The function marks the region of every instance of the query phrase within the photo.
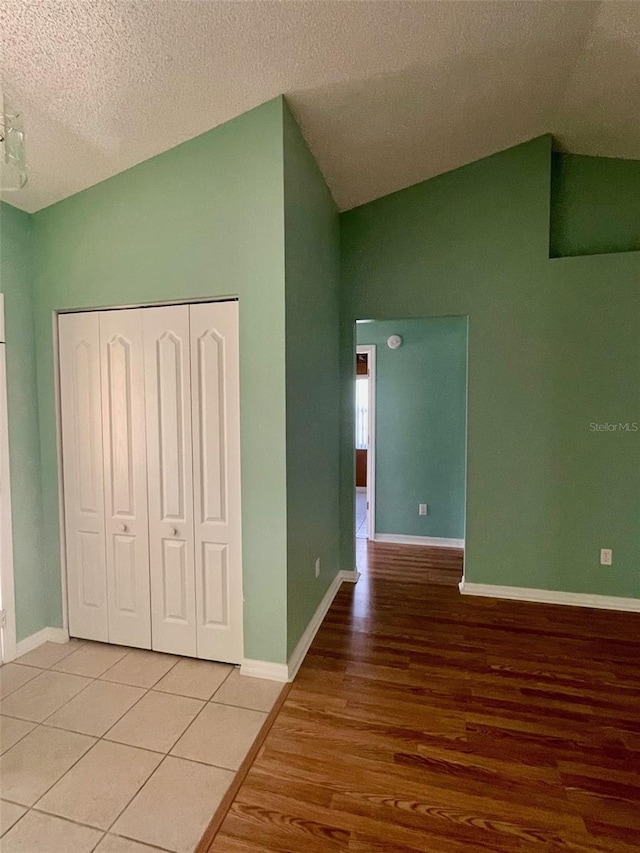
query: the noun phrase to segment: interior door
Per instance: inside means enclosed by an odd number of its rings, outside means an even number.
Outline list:
[[[197,657],[239,663],[243,656],[241,516],[240,489],[240,439],[238,303],[234,301],[191,305],[191,377],[192,399],[195,543],[195,565],[197,612]]]
[[[109,642],[145,648],[151,648],[151,632],[147,495],[144,359],[142,328],[142,309],[105,311],[100,314],[102,408],[108,615]]]
[[[59,316],[59,347],[65,526],[68,593],[69,631],[72,636],[107,642],[109,638],[107,608],[107,595],[101,413],[101,396],[99,315],[95,313],[65,314]]]
[[[195,656],[197,652],[196,638],[194,556],[192,455],[190,386],[189,313],[188,305],[144,309],[143,317],[146,388],[146,402],[152,627],[152,647],[157,650]]]

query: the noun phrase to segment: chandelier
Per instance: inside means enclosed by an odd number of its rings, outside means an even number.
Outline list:
[[[26,169],[25,150],[25,137],[20,114],[8,102],[0,89],[0,191],[15,191],[24,187],[28,178]]]

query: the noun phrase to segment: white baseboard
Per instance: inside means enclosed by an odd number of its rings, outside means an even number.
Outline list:
[[[69,635],[66,629],[47,627],[16,643],[16,657],[19,657],[37,648],[45,642],[64,643],[69,642]]]
[[[244,659],[239,670],[242,675],[257,677],[284,682],[293,681],[322,622],[343,582],[357,583],[360,573],[356,570],[341,570],[336,576],[324,596],[290,658],[287,664],[281,664],[252,659]]]
[[[357,569],[352,570],[343,570],[338,574],[342,581],[346,582],[357,583],[361,575]]]
[[[470,583],[463,580],[459,585],[460,592],[465,595],[469,595],[531,602],[544,603],[633,612],[640,612],[640,599],[592,594],[586,594],[517,587]]]
[[[282,682],[288,682],[288,665],[253,659],[243,659],[240,668],[240,674],[246,676],[261,678]]]
[[[440,538],[436,537],[395,534],[376,534],[373,541],[385,543],[410,544],[431,547],[442,547],[449,548],[464,549],[464,539]]]
[[[349,571],[343,570],[337,574],[318,607],[290,658],[288,664],[288,680],[293,681],[319,628],[335,597],[342,583],[347,582],[357,583],[360,573],[356,570]]]

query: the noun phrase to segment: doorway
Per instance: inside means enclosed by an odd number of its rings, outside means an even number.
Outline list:
[[[468,319],[462,315],[379,321],[356,321],[355,444],[356,494],[356,555],[373,542],[399,546],[464,549],[466,502],[467,360]]]
[[[375,401],[376,387],[376,345],[359,345],[356,352],[355,415],[355,460],[356,464],[355,533],[357,539],[375,539]]]

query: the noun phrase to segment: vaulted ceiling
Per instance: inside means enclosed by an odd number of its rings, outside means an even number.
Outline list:
[[[4,0],[0,8],[3,87],[21,109],[27,133],[30,181],[24,190],[3,196],[11,203],[32,213],[220,124],[281,93],[285,93],[340,208],[347,209],[546,132],[552,132],[561,148],[577,153],[640,159],[640,2],[468,0],[388,0],[245,0]]]

